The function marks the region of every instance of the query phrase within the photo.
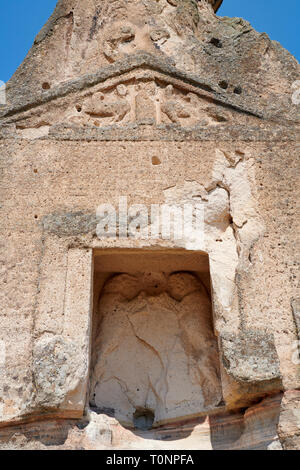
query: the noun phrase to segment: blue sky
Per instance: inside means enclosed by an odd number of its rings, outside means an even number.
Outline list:
[[[57,0],[0,0],[0,80],[7,81],[13,74],[25,57],[33,42],[34,38],[46,21],[54,9]],[[256,30],[268,33],[271,38],[278,41],[295,56],[300,59],[299,31],[300,27],[300,0],[289,0],[285,3],[280,0],[224,0],[218,14],[219,16],[242,17],[248,20]]]

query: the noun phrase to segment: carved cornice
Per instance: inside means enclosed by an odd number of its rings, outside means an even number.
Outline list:
[[[25,99],[16,106],[7,106],[4,110],[0,111],[0,124],[5,122],[10,117],[57,100],[64,97],[89,89],[110,79],[114,79],[118,81],[122,81],[124,76],[129,73],[135,73],[139,70],[151,70],[164,76],[166,80],[171,82],[175,80],[182,83],[183,88],[192,87],[189,91],[204,94],[218,104],[246,114],[262,118],[264,113],[258,107],[248,104],[246,99],[239,95],[229,95],[223,92],[218,85],[200,77],[198,75],[188,74],[179,70],[168,62],[148,53],[140,52],[117,61],[113,64],[101,69],[96,74],[88,74],[71,81],[63,83],[48,91],[36,94],[29,99]]]

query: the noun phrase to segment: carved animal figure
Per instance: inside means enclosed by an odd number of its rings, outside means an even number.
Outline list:
[[[102,118],[107,117],[112,117],[114,122],[119,122],[131,111],[131,107],[127,100],[123,97],[126,95],[120,96],[122,92],[118,91],[119,98],[110,97],[106,98],[104,94],[100,92],[95,94],[84,103],[83,111],[91,117],[95,118],[96,117]]]
[[[135,32],[132,26],[128,24],[121,24],[117,23],[112,29],[108,31],[106,39],[103,44],[103,52],[106,58],[111,62],[113,62],[121,58],[125,54],[125,49],[123,52],[120,50],[120,46],[125,45],[132,42],[135,38]]]
[[[161,111],[167,115],[172,122],[177,124],[181,124],[180,118],[187,118],[191,117],[191,112],[188,105],[184,104],[175,97],[174,90],[172,85],[168,85],[165,90],[165,101],[161,105]]]

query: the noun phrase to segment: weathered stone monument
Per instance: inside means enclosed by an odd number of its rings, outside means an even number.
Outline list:
[[[299,157],[296,146],[299,128],[299,105],[293,97],[300,66],[286,50],[241,19],[215,16],[222,0],[59,0],[52,16],[36,38],[31,51],[5,88],[5,104],[0,105],[1,213],[0,412],[0,449],[300,449],[300,320],[296,254],[299,249],[299,226],[296,211],[299,194]]]

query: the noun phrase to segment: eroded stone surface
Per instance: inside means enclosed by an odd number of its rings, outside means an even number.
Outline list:
[[[278,358],[274,345],[274,341],[272,337],[259,331],[251,330],[242,332],[238,337],[235,335],[229,336],[223,335],[222,340],[223,360],[229,362],[227,369],[237,377],[239,381],[252,382],[259,382],[262,380],[273,380],[280,379],[280,374]]]
[[[84,377],[85,365],[82,361],[82,357],[78,352],[80,346],[75,342],[56,336],[57,337],[43,338],[36,343],[34,351],[34,360],[33,365],[34,381],[36,389],[35,407],[39,410],[50,411],[59,409],[76,391]],[[77,356],[77,361],[73,359]]]
[[[292,299],[291,305],[295,322],[297,330],[299,340],[300,342],[300,298],[295,298],[297,299]]]
[[[202,413],[216,408],[222,400],[218,360],[217,345],[212,331],[210,301],[203,285],[194,275],[187,273],[176,273],[168,276],[163,273],[145,273],[139,276],[123,275],[115,276],[104,285],[99,304],[99,324],[94,350],[95,364],[93,368],[90,403],[98,408],[111,410],[116,418],[122,423],[133,426],[135,411],[150,410],[155,416],[153,425]]]
[[[123,58],[129,58],[138,51],[142,50],[155,55],[174,65],[179,69],[213,80],[218,87],[228,95],[242,99],[246,94],[248,101],[254,101],[258,96],[267,113],[279,119],[284,119],[288,116],[296,119],[296,110],[291,107],[289,98],[291,85],[298,77],[298,63],[277,42],[271,41],[266,34],[257,33],[248,22],[239,18],[219,18],[214,14],[211,2],[190,0],[130,1],[121,0],[116,3],[102,0],[95,1],[87,0],[84,5],[72,0],[60,0],[52,16],[37,37],[31,51],[7,87],[9,103],[17,103],[23,95],[30,97],[38,90],[45,93],[54,88],[59,84],[86,74],[90,74],[107,65]],[[60,54],[55,53],[59,46]],[[280,104],[276,100],[280,95]]]
[[[276,450],[282,450],[277,431],[279,415],[281,396],[277,395],[271,398],[267,398],[260,403],[241,412],[236,412],[201,418],[195,420],[176,423],[146,431],[134,431],[123,428],[116,419],[107,415],[90,412],[81,421],[48,421],[3,429],[0,429],[0,449],[16,449],[49,450],[53,449],[70,450],[82,449],[91,450],[137,450],[141,449],[152,450]]]
[[[277,43],[257,32],[243,19],[218,18],[214,13],[219,1],[170,0],[86,1],[60,0],[54,13],[37,38],[31,52],[6,87],[8,104],[0,108],[1,218],[0,410],[1,444],[4,448],[48,447],[83,448],[217,448],[299,448],[298,421],[299,360],[297,350],[299,339],[297,265],[299,221],[297,214],[299,162],[296,145],[299,132],[299,109],[292,101],[295,81],[299,79],[299,63]],[[108,347],[108,362],[115,367],[119,344],[126,346],[135,361],[138,355],[144,360],[138,369],[144,389],[141,400],[137,388],[127,396],[135,402],[127,407],[126,423],[152,405],[157,422],[194,414],[208,414],[189,424],[169,424],[138,435],[123,427],[112,415],[110,402],[102,415],[86,409],[90,351]],[[185,203],[204,205],[204,237],[189,232],[180,240],[163,239],[161,231],[155,239],[126,239],[96,238],[96,207],[104,202],[117,206],[120,195],[128,195],[128,204],[171,204],[181,209]],[[158,271],[143,268],[151,277],[137,275],[122,267],[120,276],[107,283],[102,297],[104,337],[91,332],[92,311],[97,309],[99,290],[118,268],[101,272],[94,262],[99,253],[111,250],[121,256],[121,250],[158,253],[162,258]],[[180,251],[195,256],[194,275],[162,275],[167,258]],[[214,354],[197,356],[203,341],[211,342]],[[211,292],[211,306],[199,309],[208,302],[197,279]],[[99,355],[99,369],[107,379],[110,372]],[[125,337],[120,327],[125,305],[126,309]],[[150,363],[151,387],[143,364]],[[211,309],[212,324],[201,321]],[[161,442],[169,432],[176,442]],[[130,361],[117,373],[127,375]],[[277,393],[285,391],[281,409]],[[201,323],[201,335],[190,326]],[[167,377],[174,368],[180,372],[178,376]],[[210,258],[204,262],[198,256],[199,252]],[[216,439],[207,438],[219,429]],[[172,385],[167,392],[166,377]],[[82,421],[70,423],[68,417]],[[276,433],[277,420],[281,444]]]
[[[278,429],[278,433],[280,437],[282,443],[285,450],[298,450],[300,445],[300,390],[290,390],[285,393],[282,402],[281,412],[280,417]]]

